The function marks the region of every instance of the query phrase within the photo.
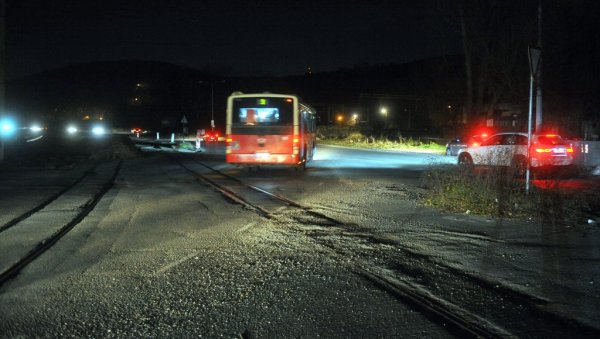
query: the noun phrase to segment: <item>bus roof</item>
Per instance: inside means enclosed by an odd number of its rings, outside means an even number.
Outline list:
[[[274,97],[289,98],[291,97],[296,99],[301,105],[305,106],[311,110],[311,111],[315,112],[314,108],[313,108],[305,102],[298,96],[294,94],[285,94],[268,92],[254,93],[245,93],[238,91],[231,93],[230,98],[239,98],[262,97]]]
[[[234,92],[229,96],[234,97],[259,97],[263,96],[278,97],[297,97],[296,95],[292,94],[270,93],[272,92],[252,93]]]

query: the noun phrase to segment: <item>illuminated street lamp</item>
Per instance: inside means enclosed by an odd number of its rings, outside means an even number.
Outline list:
[[[387,108],[383,107],[384,108],[381,108],[380,112],[384,117],[385,121],[384,119],[384,129],[387,128],[387,122],[388,112]]]
[[[355,112],[352,116],[353,124],[356,125],[358,121],[358,114],[356,113]]]
[[[340,123],[342,123],[343,119],[343,116],[340,114],[338,114],[336,119],[338,119],[336,120]]]

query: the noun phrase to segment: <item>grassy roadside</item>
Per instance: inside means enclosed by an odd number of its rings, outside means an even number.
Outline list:
[[[560,181],[569,179],[554,178],[550,180],[551,186],[544,188],[532,186],[528,195],[525,192],[524,180],[516,180],[514,173],[511,169],[496,169],[475,173],[457,168],[451,169],[436,169],[428,171],[424,176],[424,186],[429,190],[423,201],[425,205],[444,210],[459,213],[475,214],[494,217],[541,221],[545,223],[563,225],[576,225],[600,218],[600,193],[593,190],[586,190],[561,189]]]
[[[417,139],[409,138],[405,138],[398,134],[374,137],[370,131],[361,131],[355,128],[330,126],[323,128],[319,128],[319,144],[371,149],[390,150],[436,153],[445,153],[445,145],[438,144],[430,138]]]
[[[445,145],[440,145],[432,142],[426,143],[416,140],[411,139],[399,141],[394,141],[378,139],[374,139],[370,141],[365,140],[361,141],[330,139],[323,139],[318,141],[320,144],[341,146],[371,149],[393,150],[404,151],[425,152],[438,153],[442,154],[445,150]]]
[[[586,223],[590,220],[600,223],[600,193],[593,190],[584,190],[562,189],[561,180],[568,180],[569,176],[559,174],[548,181],[550,186],[545,188],[531,187],[529,194],[525,194],[525,185],[523,179],[517,179],[513,169],[499,168],[476,173],[457,168],[432,168],[423,175],[423,185],[428,190],[422,201],[427,206],[451,212],[473,214],[503,218],[512,218],[528,220],[537,220],[547,223],[563,225],[574,225]],[[445,153],[445,146],[428,140],[405,139],[398,135],[376,138],[370,132],[342,126],[330,126],[319,130],[319,143],[324,144],[361,148],[420,152]]]

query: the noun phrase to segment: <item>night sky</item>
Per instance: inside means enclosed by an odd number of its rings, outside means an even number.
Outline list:
[[[450,27],[442,12],[432,7],[432,1],[324,1],[243,1],[233,0],[161,1],[115,1],[7,0],[7,74],[10,79],[72,64],[96,61],[134,59],[163,61],[200,69],[208,67],[214,70],[226,70],[235,75],[280,75],[303,74],[309,65],[315,72],[330,71],[363,63],[374,64],[403,63],[429,57],[460,53],[460,34]]]

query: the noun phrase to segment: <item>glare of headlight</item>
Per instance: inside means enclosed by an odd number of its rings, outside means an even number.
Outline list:
[[[6,119],[7,120],[2,120],[0,123],[0,135],[4,136],[8,136],[13,134],[15,132],[16,128],[15,124],[12,120]]]
[[[67,132],[70,134],[74,134],[78,131],[77,127],[76,127],[72,125],[71,125],[67,127]]]
[[[93,126],[92,133],[95,135],[101,135],[105,133],[105,131],[103,127],[101,126],[95,126],[94,128]]]
[[[31,125],[33,126],[29,126],[31,127],[29,128],[31,132],[41,132],[43,130],[41,126],[37,125]]]

